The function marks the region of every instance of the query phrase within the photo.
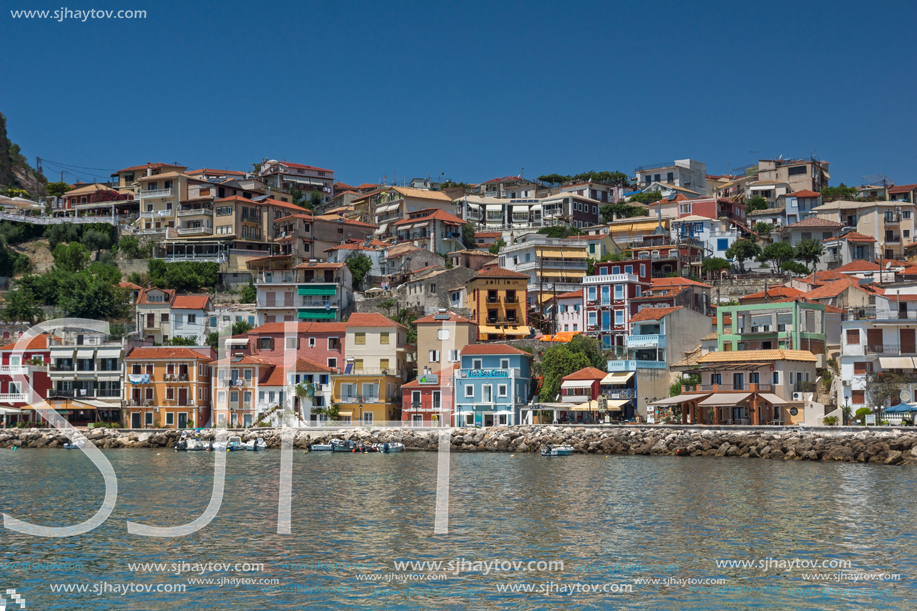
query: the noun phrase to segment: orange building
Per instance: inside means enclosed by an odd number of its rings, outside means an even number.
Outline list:
[[[215,357],[214,351],[208,347],[182,347],[161,346],[133,348],[125,358],[126,370],[124,384],[124,409],[126,424],[129,428],[193,428],[205,426],[210,419],[211,405],[211,365]]]

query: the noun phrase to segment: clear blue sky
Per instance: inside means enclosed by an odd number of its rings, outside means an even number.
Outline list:
[[[917,181],[917,126],[914,119],[917,42],[906,30],[917,22],[917,3],[911,2],[478,2],[169,2],[92,0],[84,7],[147,9],[147,19],[68,21],[11,19],[10,9],[61,8],[46,2],[8,0],[0,14],[0,109],[7,117],[10,135],[32,162],[36,156],[78,166],[112,169],[153,161],[177,161],[190,167],[245,169],[266,156],[334,169],[336,178],[354,184],[392,177],[440,176],[472,183],[507,174],[574,173],[590,169],[632,171],[638,165],[688,156],[705,162],[709,173],[721,173],[764,157],[817,155],[831,163],[832,183],[860,184],[862,175],[885,173],[899,184]],[[85,180],[108,171],[85,171]]]

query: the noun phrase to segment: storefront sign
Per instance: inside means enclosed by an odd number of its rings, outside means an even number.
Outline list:
[[[474,378],[509,378],[509,371],[505,369],[482,369],[480,370],[467,370],[462,372],[463,377]]]

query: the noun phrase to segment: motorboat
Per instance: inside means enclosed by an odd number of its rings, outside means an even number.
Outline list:
[[[541,450],[541,456],[545,457],[558,456],[568,456],[572,454],[574,450],[573,446],[567,445],[556,446],[548,445]]]
[[[349,440],[333,439],[330,443],[333,452],[346,452],[351,453],[356,452],[358,444],[354,440]]]
[[[255,451],[264,450],[267,448],[267,444],[263,438],[258,438],[247,441],[244,445],[246,451]]]
[[[187,433],[183,433],[182,437],[175,445],[175,451],[208,451],[212,448],[210,442],[201,438],[200,434],[188,435]]]
[[[381,452],[381,449],[377,448],[375,444],[360,444],[356,446],[355,452],[360,453],[377,453]]]
[[[327,452],[333,451],[333,446],[330,442],[326,444],[310,444],[306,447],[308,451],[329,451]]]
[[[393,453],[404,452],[405,448],[404,444],[397,442],[391,443],[376,443],[372,445],[380,452],[383,453]]]
[[[82,449],[85,443],[85,439],[80,438],[80,439],[71,440],[71,441],[63,445],[63,448],[67,450],[75,450]]]
[[[232,452],[233,451],[244,451],[246,448],[240,436],[234,436],[230,437],[226,447],[226,451]]]

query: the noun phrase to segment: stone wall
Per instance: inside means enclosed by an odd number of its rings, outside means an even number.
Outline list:
[[[294,447],[307,448],[309,444],[326,442],[333,438],[385,443],[400,442],[409,450],[437,451],[440,432],[449,431],[453,451],[508,452],[537,452],[546,445],[571,445],[576,453],[593,454],[739,457],[790,460],[858,462],[890,465],[917,464],[917,430],[886,428],[867,430],[850,427],[841,428],[825,427],[803,430],[779,427],[708,428],[677,426],[641,427],[572,427],[537,425],[480,429],[345,429],[295,430]],[[172,448],[181,435],[179,430],[136,431],[112,429],[90,429],[84,433],[96,446],[104,448]],[[61,448],[68,440],[58,430],[40,429],[0,429],[0,448]],[[273,450],[280,447],[281,429],[251,429],[228,434],[240,434],[244,442],[262,436]],[[217,431],[203,431],[204,438],[214,439]]]
[[[715,280],[710,282],[713,287],[710,292],[711,296],[711,302],[716,304],[718,297],[722,303],[731,300],[736,300],[740,297],[758,292],[763,291],[766,283],[769,288],[783,283],[783,279],[776,277],[755,277],[753,278],[728,278]]]

